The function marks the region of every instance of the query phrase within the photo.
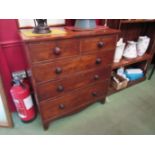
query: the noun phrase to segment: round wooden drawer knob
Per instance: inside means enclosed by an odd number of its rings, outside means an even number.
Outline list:
[[[62,68],[58,67],[57,67],[55,71],[56,74],[58,74],[62,73]]]
[[[57,88],[58,93],[59,92],[63,92],[64,91],[64,87],[61,85],[60,84]]]
[[[62,109],[62,111],[65,107],[65,105],[63,104],[59,104],[59,109]]]
[[[104,47],[104,43],[101,41],[99,42],[98,42],[97,46],[100,48]]]
[[[96,64],[101,64],[102,61],[101,58],[97,58],[96,60]]]
[[[95,74],[97,75],[94,75],[94,79],[97,80],[99,79],[99,75]]]
[[[62,50],[58,47],[55,47],[53,50],[54,54],[56,55],[60,55],[61,51]]]
[[[92,96],[96,97],[97,95],[97,93],[96,92],[92,92]]]

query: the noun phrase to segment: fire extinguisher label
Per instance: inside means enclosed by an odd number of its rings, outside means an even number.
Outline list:
[[[26,118],[26,113],[25,115],[21,112],[21,108],[19,112],[18,110],[18,113],[19,117],[24,118]],[[23,111],[24,111],[24,110],[23,109]]]
[[[16,99],[13,99],[14,102],[17,107],[19,103],[20,102]]]
[[[33,102],[31,96],[29,95],[28,97],[23,100],[26,108],[28,110],[33,107]]]

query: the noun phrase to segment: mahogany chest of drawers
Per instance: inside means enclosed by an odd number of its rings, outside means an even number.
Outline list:
[[[104,102],[108,90],[108,86],[110,79],[111,70],[118,31],[111,29],[96,31],[75,32],[59,28],[67,32],[66,34],[58,35],[53,35],[41,37],[28,37],[24,36],[21,31],[21,36],[25,44],[26,53],[29,64],[33,88],[36,100],[41,117],[44,128],[47,129],[50,122],[55,119],[79,111],[85,107],[97,101],[101,101]]]

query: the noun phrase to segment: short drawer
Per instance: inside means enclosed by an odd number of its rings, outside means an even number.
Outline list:
[[[80,57],[55,62],[33,65],[32,70],[36,82],[40,82],[47,81],[54,79],[59,79],[65,76],[66,76],[79,72],[85,71],[91,69],[97,69],[101,67],[105,67],[109,65],[111,65],[111,63],[113,59],[113,51],[107,51],[103,53],[92,54],[88,55],[84,55]]]
[[[60,117],[73,111],[77,109],[82,106],[88,105],[93,102],[97,101],[98,99],[102,97],[104,98],[106,94],[107,87],[107,83],[106,81],[102,81],[92,86],[88,87],[87,88],[72,92],[64,96],[53,100],[45,101],[40,102],[40,108],[42,115],[43,119],[46,120],[54,119],[55,118]]]
[[[103,68],[96,70],[86,72],[86,73],[70,76],[66,78],[64,78],[60,80],[47,82],[47,83],[40,84],[36,86],[37,90],[38,97],[39,101],[44,100],[51,98],[57,97],[58,96],[65,95],[65,93],[67,93],[73,90],[83,87],[85,87],[91,84],[96,83],[99,81],[103,80],[106,81],[108,77],[110,77],[111,68],[109,67],[105,68]]]
[[[111,36],[106,36],[94,37],[84,38],[80,40],[80,49],[82,52],[83,53],[87,53],[95,51],[95,52],[97,51],[98,52],[102,51],[111,50],[113,49],[114,51],[116,40],[116,36],[113,36],[109,35]]]
[[[58,58],[66,57],[76,55],[78,55],[79,51],[79,40],[77,39],[65,39],[67,40],[51,41],[47,41],[34,43],[30,43],[28,47],[29,47],[29,52],[31,60],[33,63],[36,62],[50,60]]]

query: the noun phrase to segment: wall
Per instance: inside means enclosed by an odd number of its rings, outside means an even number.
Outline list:
[[[15,108],[10,95],[9,91],[11,87],[11,72],[24,69],[26,68],[26,61],[23,52],[23,47],[20,38],[18,34],[18,24],[16,19],[10,19],[4,20],[6,19],[1,19],[0,22],[0,70],[4,84],[4,88],[5,88],[8,101],[9,104],[9,108],[13,111],[15,110]]]

